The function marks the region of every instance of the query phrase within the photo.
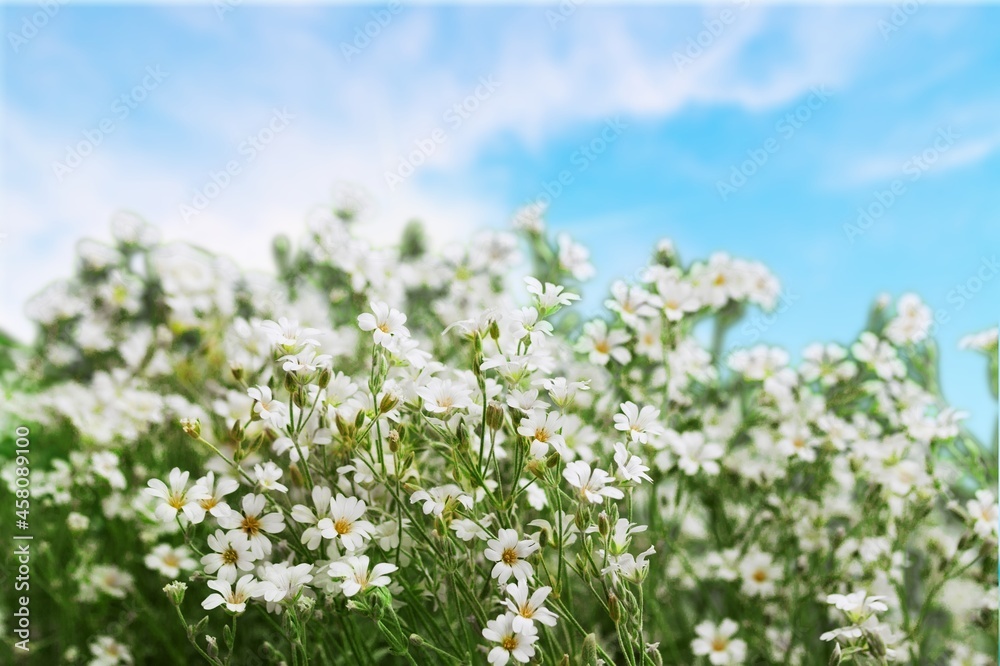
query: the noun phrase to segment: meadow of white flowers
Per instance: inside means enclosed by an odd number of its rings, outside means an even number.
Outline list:
[[[4,547],[3,642],[17,663],[62,664],[563,664],[913,664],[984,665],[997,663],[997,442],[978,442],[940,395],[931,312],[914,294],[876,303],[856,341],[812,344],[795,366],[785,350],[765,345],[725,352],[726,334],[749,308],[774,308],[780,285],[764,265],[720,254],[688,262],[665,240],[631,282],[615,282],[600,314],[580,315],[581,283],[594,275],[587,250],[565,235],[549,235],[540,205],[518,212],[511,231],[485,232],[470,244],[432,253],[417,225],[409,225],[396,245],[377,248],[357,237],[358,209],[348,205],[314,216],[302,238],[274,240],[277,275],[249,272],[192,245],[161,242],[155,229],[130,213],[113,218],[113,244],[82,240],[74,277],[51,286],[28,305],[39,332],[30,348],[0,340],[3,397],[1,537],[10,544],[19,474],[13,461],[15,429],[30,431],[31,651],[16,647],[11,549]],[[962,345],[983,355],[990,389],[996,396],[996,328],[967,337]]]

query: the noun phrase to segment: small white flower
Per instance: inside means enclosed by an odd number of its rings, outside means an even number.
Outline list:
[[[229,612],[236,614],[240,614],[246,611],[246,602],[251,598],[260,596],[260,586],[251,573],[240,578],[236,583],[234,588],[230,581],[222,579],[208,580],[208,586],[217,592],[208,596],[202,603],[203,609],[210,610],[224,605]]]
[[[500,529],[497,539],[490,539],[484,552],[486,559],[495,563],[490,576],[496,578],[500,584],[505,584],[513,576],[520,581],[525,581],[533,577],[533,566],[525,560],[540,547],[533,540],[519,540],[517,531],[512,529]]]
[[[539,307],[543,312],[547,312],[559,306],[568,306],[580,298],[577,294],[570,293],[568,292],[564,293],[564,287],[547,282],[543,285],[538,279],[529,276],[524,278],[529,293],[535,296]]]
[[[404,325],[408,317],[395,309],[391,309],[385,302],[371,302],[372,313],[362,313],[357,319],[360,330],[372,332],[375,343],[384,347],[390,347],[394,337],[409,337],[409,331]]]
[[[159,544],[144,558],[144,562],[147,567],[170,579],[176,579],[182,570],[194,570],[198,564],[191,556],[190,550],[185,546],[172,547],[168,544]]]
[[[466,409],[473,405],[471,388],[461,383],[445,379],[433,378],[424,386],[417,389],[417,395],[423,399],[425,410],[434,413],[446,413],[452,410]]]
[[[530,454],[535,457],[543,457],[548,453],[550,445],[562,454],[568,452],[563,436],[558,432],[562,426],[562,418],[557,412],[546,412],[542,410],[534,410],[521,420],[517,432],[530,440]]]
[[[254,400],[253,409],[254,413],[258,415],[260,419],[272,427],[279,430],[287,426],[287,406],[274,398],[270,388],[260,385],[247,390],[247,395]]]
[[[207,544],[214,551],[203,556],[200,560],[207,574],[216,574],[218,578],[232,582],[236,581],[240,571],[251,571],[257,558],[252,552],[248,541],[244,533],[238,531],[224,532],[220,530],[216,530],[215,534],[207,536]]]
[[[329,488],[322,486],[314,486],[311,493],[315,513],[308,506],[297,504],[293,506],[290,514],[292,519],[301,524],[309,525],[301,534],[301,541],[309,550],[317,550],[322,540],[322,531],[317,525],[323,518],[328,518],[331,505],[332,492]]]
[[[294,566],[284,562],[264,565],[261,569],[258,596],[262,596],[267,601],[273,603],[280,603],[294,600],[305,586],[313,580],[312,571],[312,564],[305,563]]]
[[[217,520],[219,525],[224,528],[241,532],[246,536],[251,551],[258,560],[271,553],[272,545],[266,534],[278,534],[285,529],[282,514],[275,512],[262,516],[266,502],[265,496],[257,494],[248,494],[242,498],[242,512],[233,511]]]
[[[436,517],[442,515],[449,503],[453,501],[458,502],[467,509],[471,510],[473,506],[473,498],[458,486],[454,484],[447,484],[443,486],[434,487],[427,490],[419,490],[413,493],[410,498],[410,503],[423,502],[423,512],[428,515],[433,513]]]
[[[581,499],[597,504],[602,503],[605,498],[622,499],[625,494],[619,489],[605,485],[614,478],[604,470],[597,468],[592,470],[589,464],[583,461],[575,461],[568,464],[563,471],[564,478],[574,487],[578,489],[578,494]]]
[[[743,593],[752,596],[772,596],[775,592],[775,582],[781,578],[782,571],[780,566],[775,564],[771,555],[757,550],[746,553],[740,564],[739,568],[743,583]]]
[[[334,562],[329,565],[329,574],[331,578],[342,579],[341,588],[346,597],[352,597],[370,587],[386,587],[391,582],[388,575],[398,570],[395,565],[388,563],[382,563],[376,564],[369,573],[369,558],[365,556],[350,556],[343,560]]]
[[[602,319],[597,319],[584,324],[583,333],[576,346],[577,351],[588,354],[590,362],[596,365],[605,366],[611,358],[621,364],[627,364],[631,359],[631,353],[624,346],[631,336],[625,331],[618,329],[608,330],[607,324]]]
[[[148,481],[148,488],[144,490],[148,495],[162,500],[155,509],[155,516],[163,522],[173,522],[179,514],[183,514],[191,523],[196,524],[202,522],[205,516],[205,510],[200,505],[200,501],[210,496],[205,489],[197,484],[187,489],[187,483],[190,473],[175,467],[171,471],[168,478],[169,486],[159,479],[152,479]]]
[[[716,666],[744,663],[747,646],[743,640],[733,638],[739,627],[735,621],[726,618],[718,625],[706,620],[695,627],[695,631],[698,637],[692,641],[691,647],[693,652],[696,656],[707,656],[710,663]]]
[[[216,518],[229,514],[232,510],[224,498],[238,489],[239,483],[234,479],[227,477],[220,477],[217,481],[214,474],[210,471],[195,483],[205,489],[207,496],[199,502],[201,508]]]
[[[324,538],[332,540],[339,539],[344,548],[349,551],[360,550],[366,540],[370,539],[375,527],[368,520],[361,520],[366,510],[365,502],[355,497],[346,497],[339,493],[330,503],[329,516],[319,520],[317,527],[321,532]]]
[[[614,444],[614,459],[618,467],[617,476],[625,481],[639,483],[644,480],[651,483],[652,479],[646,474],[650,468],[643,464],[642,459],[637,456],[630,454],[624,443],[618,443]]]
[[[483,637],[497,645],[490,650],[487,661],[493,666],[505,666],[512,656],[516,662],[527,663],[535,654],[534,643],[538,641],[537,630],[532,624],[523,627],[521,631],[514,630],[513,623],[517,616],[507,613],[487,622],[487,627],[482,630]]]
[[[535,620],[548,626],[556,626],[557,616],[543,606],[552,588],[547,586],[539,587],[529,596],[529,589],[526,581],[520,580],[516,584],[512,583],[507,586],[506,590],[510,598],[503,601],[513,616],[512,627],[515,632],[521,632],[524,628],[532,625]]]
[[[976,534],[985,539],[990,538],[996,539],[998,534],[998,521],[1000,521],[1000,508],[993,494],[988,490],[980,490],[976,494],[974,499],[968,501],[966,507],[969,514],[973,521],[973,527]]]
[[[717,461],[722,457],[724,451],[721,445],[713,443],[706,443],[703,433],[696,431],[690,431],[679,434],[669,431],[669,441],[672,448],[677,457],[677,466],[689,476],[694,476],[701,470],[712,476],[719,474],[721,467]]]
[[[254,467],[254,474],[258,483],[263,490],[281,492],[287,492],[288,488],[284,485],[278,482],[284,471],[272,461],[267,461],[264,465],[256,464]]]
[[[649,442],[649,436],[662,434],[663,430],[657,420],[661,411],[651,406],[645,406],[640,410],[636,404],[629,401],[621,405],[621,414],[614,414],[615,429],[628,433],[633,441],[645,444]]]
[[[132,655],[127,646],[115,640],[109,636],[97,636],[94,641],[89,647],[89,649],[94,658],[89,662],[88,666],[116,666],[129,665],[134,663]]]

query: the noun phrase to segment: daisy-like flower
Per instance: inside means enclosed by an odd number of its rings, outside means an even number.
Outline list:
[[[329,488],[322,486],[314,486],[311,493],[311,497],[315,511],[305,505],[297,504],[292,507],[291,518],[297,522],[308,526],[301,535],[301,541],[309,550],[316,550],[322,541],[322,530],[319,529],[318,524],[323,518],[328,518],[331,505],[332,492]]]
[[[253,399],[253,412],[265,423],[278,430],[284,428],[287,423],[287,406],[273,397],[271,389],[267,386],[260,385],[247,389],[247,395]]]
[[[234,479],[227,477],[220,477],[216,479],[214,472],[209,471],[205,476],[198,479],[196,483],[206,491],[207,496],[199,502],[201,508],[216,518],[229,514],[232,510],[224,498],[238,489],[239,483]]]
[[[112,452],[106,451],[100,451],[93,454],[91,458],[92,470],[98,475],[108,480],[111,488],[119,490],[126,488],[126,480],[119,468],[119,460],[117,455]]]
[[[609,565],[600,571],[602,575],[611,577],[613,583],[617,586],[619,577],[624,578],[636,584],[641,584],[645,579],[649,569],[650,563],[647,558],[656,552],[655,547],[651,546],[636,557],[629,553],[625,553],[619,556],[609,556],[608,561]]]
[[[646,474],[650,468],[643,464],[642,459],[637,456],[631,454],[627,449],[624,443],[619,442],[614,445],[614,459],[618,467],[617,476],[625,481],[639,483],[644,480],[651,483],[652,479]]]
[[[490,539],[484,552],[486,559],[495,563],[490,576],[496,578],[500,584],[505,584],[513,576],[519,581],[526,581],[533,577],[533,566],[525,560],[540,547],[533,540],[519,540],[517,531],[513,529],[500,529],[497,539]]]
[[[215,534],[207,536],[207,543],[213,552],[205,555],[200,559],[206,573],[211,574],[216,574],[218,578],[232,582],[236,581],[240,571],[251,571],[257,558],[251,551],[250,546],[244,533],[239,531],[224,532],[220,530],[216,530]]]
[[[883,602],[884,596],[870,596],[864,589],[847,594],[829,594],[826,599],[827,603],[834,606],[850,617],[867,615],[876,612],[884,612],[888,610],[887,605]]]
[[[580,498],[595,504],[601,504],[605,498],[621,499],[625,496],[622,490],[606,485],[614,478],[607,472],[598,468],[592,470],[589,464],[583,461],[575,461],[568,464],[563,471],[563,475],[567,482],[578,490],[578,494]]]
[[[134,663],[132,655],[128,647],[109,636],[97,636],[94,642],[88,647],[93,657],[87,666],[116,666],[129,665]]]
[[[657,420],[661,411],[649,405],[640,408],[634,403],[630,401],[620,405],[622,413],[614,415],[615,429],[628,433],[632,441],[644,444],[648,443],[650,435],[661,435],[663,431]]]
[[[533,622],[537,621],[548,626],[555,626],[558,616],[543,606],[552,588],[547,586],[539,587],[529,596],[529,589],[526,581],[508,584],[506,590],[510,598],[503,602],[513,615],[512,627],[515,632],[521,632],[525,627],[532,626]]]
[[[259,582],[257,582],[251,573],[242,577],[233,585],[230,581],[223,579],[216,579],[208,581],[208,586],[216,592],[208,596],[202,603],[203,609],[210,610],[225,604],[226,609],[231,613],[238,614],[245,612],[247,600],[261,595]]]
[[[576,395],[579,391],[590,391],[589,380],[585,381],[570,381],[563,377],[556,378],[547,378],[539,380],[535,380],[535,385],[541,385],[549,394],[555,404],[561,408],[564,408],[574,402]]]
[[[182,570],[194,570],[198,563],[191,556],[190,550],[185,546],[174,547],[168,544],[159,544],[144,558],[144,562],[147,567],[170,579],[176,579]]]
[[[374,531],[374,526],[369,521],[361,519],[366,510],[365,502],[355,497],[346,497],[339,492],[330,504],[329,516],[319,520],[317,527],[321,532],[324,538],[332,540],[339,539],[344,548],[349,551],[359,550],[370,537]]]
[[[261,569],[257,596],[261,596],[270,603],[281,603],[287,601],[293,601],[304,587],[313,580],[312,571],[313,565],[308,563],[293,565],[281,561],[281,563],[264,565]]]
[[[398,570],[395,565],[388,563],[377,563],[369,572],[369,558],[365,556],[350,556],[345,559],[331,563],[328,568],[330,577],[336,579],[342,579],[341,588],[346,597],[351,597],[371,587],[387,587],[391,582],[388,575]]]
[[[717,461],[722,457],[724,451],[721,445],[713,443],[706,443],[703,433],[696,431],[689,431],[680,434],[674,433],[669,438],[670,444],[677,458],[677,466],[689,476],[693,476],[702,470],[709,475],[718,475],[721,468]]]
[[[359,315],[357,319],[361,331],[371,331],[375,343],[384,347],[390,347],[395,337],[409,337],[409,330],[404,326],[407,317],[396,309],[392,309],[385,302],[371,302],[372,312]]]
[[[887,338],[897,345],[916,344],[926,339],[933,322],[933,316],[931,310],[916,294],[909,293],[902,295],[897,304],[897,316],[886,325],[885,333]]]
[[[410,498],[410,503],[423,502],[423,511],[425,515],[433,514],[440,517],[450,502],[454,501],[459,503],[467,509],[471,510],[473,506],[473,498],[458,486],[454,484],[447,484],[442,486],[434,487],[427,490],[419,490],[413,493]]]
[[[716,666],[745,663],[747,644],[741,639],[732,638],[740,628],[736,622],[727,618],[718,625],[706,620],[695,627],[695,631],[698,637],[692,641],[691,646],[693,653],[697,656],[707,656],[710,663]]]
[[[202,522],[205,516],[205,509],[201,507],[200,502],[208,497],[208,492],[196,483],[188,489],[187,484],[190,473],[175,467],[171,471],[168,478],[169,486],[159,479],[152,479],[148,481],[148,486],[145,490],[146,494],[161,500],[155,510],[156,517],[163,522],[173,522],[179,514],[183,514],[188,521],[194,524]]]
[[[651,303],[650,293],[638,285],[630,285],[620,280],[614,283],[611,288],[613,298],[605,301],[605,306],[610,310],[618,313],[624,322],[630,326],[635,326],[641,318],[649,318],[657,315],[657,310]]]
[[[742,588],[744,593],[751,596],[770,596],[774,594],[776,581],[781,578],[782,571],[780,566],[774,563],[773,557],[769,554],[758,550],[754,550],[746,554],[739,565],[739,569],[743,584]]]
[[[618,329],[608,330],[607,324],[602,319],[596,319],[584,324],[583,332],[576,346],[577,351],[588,354],[589,361],[596,365],[604,366],[612,359],[621,364],[627,364],[631,359],[631,353],[624,346],[631,336],[625,331]]]
[[[508,321],[513,339],[521,340],[527,337],[532,345],[540,344],[545,336],[551,336],[553,331],[552,324],[543,320],[539,322],[539,311],[533,307],[523,307],[510,313]]]
[[[697,311],[701,307],[701,303],[690,284],[679,280],[672,280],[658,286],[659,293],[657,303],[669,321],[675,322],[680,320],[688,313]]]
[[[283,473],[282,469],[272,461],[267,461],[264,465],[256,464],[254,467],[254,475],[261,489],[268,491],[287,492],[288,487],[278,482]]]
[[[262,516],[266,502],[265,496],[257,494],[248,494],[242,498],[242,512],[233,511],[218,519],[219,525],[224,528],[241,532],[246,536],[251,551],[258,560],[271,553],[272,545],[266,534],[278,534],[285,529],[282,514],[275,512]]]
[[[266,320],[256,325],[264,334],[275,350],[284,355],[296,354],[307,347],[318,347],[319,343],[313,336],[320,334],[317,329],[300,327],[297,321],[281,317],[278,321]]]
[[[446,413],[452,410],[465,409],[473,405],[471,389],[465,384],[447,379],[433,378],[424,386],[417,389],[416,393],[424,402],[424,408],[428,411],[434,413]]]
[[[980,490],[976,494],[974,499],[968,501],[966,507],[969,514],[973,521],[973,530],[982,538],[997,538],[998,532],[998,521],[1000,521],[1000,508],[993,494],[988,490]]]
[[[547,282],[543,285],[538,279],[530,276],[524,278],[529,293],[535,296],[539,309],[546,313],[560,306],[569,306],[575,301],[579,300],[579,295],[567,292],[564,292],[564,287]]]
[[[817,459],[816,448],[820,442],[812,433],[809,424],[796,420],[790,420],[781,424],[779,432],[782,436],[776,443],[777,450],[784,455],[790,457],[796,457],[807,462],[813,462]]]
[[[903,377],[906,373],[905,366],[898,356],[897,352],[888,342],[881,340],[873,333],[866,331],[860,335],[858,342],[851,346],[851,351],[858,360],[871,366],[877,375],[884,380],[890,380],[896,377]]]
[[[589,280],[597,272],[589,260],[589,250],[583,246],[574,242],[567,234],[559,234],[557,238],[559,267],[572,274],[574,278],[580,281]]]
[[[488,655],[488,662],[493,666],[505,666],[512,656],[516,662],[527,663],[535,654],[534,643],[538,641],[537,630],[532,623],[525,626],[519,632],[512,627],[517,616],[507,613],[487,622],[487,627],[482,630],[483,637],[497,645],[491,649]]]
[[[530,439],[530,454],[535,457],[543,457],[548,453],[550,445],[562,454],[567,451],[564,438],[558,432],[562,426],[562,418],[557,412],[546,412],[542,410],[534,410],[522,419],[517,430],[519,434]]]

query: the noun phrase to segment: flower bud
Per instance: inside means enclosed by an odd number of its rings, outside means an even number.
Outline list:
[[[387,436],[388,447],[390,451],[395,454],[399,449],[400,436],[397,430],[390,430]]]
[[[334,415],[334,423],[338,433],[345,437],[352,437],[354,433],[353,425],[346,422],[339,412]]]
[[[835,641],[834,643],[834,647],[829,660],[828,663],[829,666],[839,666],[842,661],[842,650],[839,643]]]
[[[610,531],[607,513],[602,510],[598,516],[598,526],[599,532],[601,536],[606,538]]]
[[[582,653],[582,663],[586,666],[597,666],[598,662],[596,636],[592,632],[584,638]]]
[[[863,630],[863,635],[867,643],[872,654],[880,659],[886,655],[886,650],[885,645],[880,636],[875,632],[867,630]]]
[[[498,324],[495,319],[490,322],[490,325],[488,331],[491,338],[495,341],[499,340],[500,334],[500,329]]]
[[[558,663],[558,666],[570,666],[570,661],[569,656],[568,654],[564,654]]]
[[[490,430],[495,432],[503,426],[504,420],[504,412],[501,404],[495,401],[490,401],[487,406],[486,413],[486,423]]]
[[[292,394],[292,398],[295,405],[303,409],[307,406],[308,402],[308,398],[305,389],[302,387],[298,387]]]
[[[206,652],[212,659],[217,658],[219,653],[217,641],[216,637],[209,635],[205,635],[206,645]]]
[[[544,527],[539,531],[538,540],[539,546],[544,549],[550,542],[550,538],[549,531]]]
[[[231,373],[233,377],[238,383],[242,382],[244,375],[244,370],[241,364],[236,363],[232,363],[230,366]]]
[[[649,657],[655,666],[663,666],[663,661],[662,656],[659,651],[659,644],[657,643],[646,645],[646,652]]]
[[[364,410],[359,410],[356,416],[354,423],[354,430],[360,429],[363,424],[365,419],[365,414]]]
[[[237,418],[234,423],[229,433],[231,441],[237,444],[241,443],[244,439],[245,433],[243,426]]]
[[[415,633],[411,633],[409,636],[409,640],[412,645],[417,646],[422,646],[425,642],[423,638],[419,635]]]
[[[391,393],[386,393],[381,400],[379,404],[379,413],[382,414],[389,412],[398,404],[398,398]]]
[[[176,606],[180,606],[184,599],[187,587],[185,583],[178,581],[174,581],[164,586],[163,590],[172,604]]]
[[[332,378],[332,371],[328,368],[323,368],[320,373],[317,380],[318,385],[322,389],[326,388],[329,384]]]
[[[284,377],[283,383],[284,389],[290,393],[294,393],[298,385],[297,376],[293,373],[286,373]]]
[[[608,598],[608,605],[609,615],[613,623],[617,625],[621,620],[621,610],[618,597],[613,593],[611,593]]]
[[[548,468],[552,468],[556,466],[560,460],[561,457],[558,451],[553,451],[546,459],[546,465]]]
[[[201,430],[200,422],[198,419],[180,418],[180,424],[185,434],[194,439],[200,438]]]
[[[541,463],[535,459],[531,459],[527,464],[527,468],[529,472],[539,480],[545,480],[545,471]]]

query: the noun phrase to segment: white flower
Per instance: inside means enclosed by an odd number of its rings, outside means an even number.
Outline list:
[[[500,529],[497,539],[490,539],[484,552],[485,556],[488,560],[496,563],[491,572],[491,577],[496,578],[500,584],[505,584],[512,575],[519,581],[525,581],[533,577],[533,566],[525,560],[540,547],[533,540],[519,540],[517,531],[512,529]]]
[[[690,283],[674,279],[659,283],[657,289],[658,293],[657,302],[669,321],[679,321],[688,313],[697,311],[702,305]]]
[[[115,640],[109,636],[97,636],[94,641],[89,647],[89,649],[94,658],[89,662],[88,666],[112,666],[129,665],[134,663],[132,655],[127,646]]]
[[[375,527],[368,520],[361,520],[366,510],[365,502],[354,497],[346,497],[339,493],[330,503],[329,517],[325,517],[318,522],[317,527],[321,532],[324,538],[332,540],[340,539],[340,543],[349,551],[360,550],[366,540],[370,539]]]
[[[547,312],[559,306],[569,306],[575,301],[579,300],[579,295],[568,292],[564,293],[564,287],[547,282],[543,285],[538,279],[529,276],[524,278],[529,293],[535,295],[538,306],[543,312]]]
[[[266,501],[264,495],[254,494],[248,494],[242,498],[242,512],[233,511],[226,515],[219,518],[218,522],[221,527],[242,532],[246,537],[251,551],[258,560],[271,553],[272,546],[267,534],[276,534],[281,532],[285,529],[282,514],[275,512],[262,516]]]
[[[227,477],[221,477],[216,481],[214,473],[210,471],[195,483],[205,489],[207,496],[199,502],[201,508],[216,518],[229,514],[232,510],[224,498],[238,489],[239,483],[234,479]]]
[[[273,397],[271,390],[268,386],[258,385],[247,390],[247,395],[254,400],[253,411],[263,421],[272,427],[279,430],[285,427],[287,423],[287,406]]]
[[[930,308],[924,304],[917,295],[911,293],[902,295],[897,304],[897,316],[887,324],[885,331],[886,337],[895,344],[899,345],[919,343],[926,339],[933,322],[933,316]]]
[[[535,381],[535,385],[540,385],[547,391],[555,404],[561,408],[564,408],[574,402],[577,392],[590,390],[589,381],[570,381],[563,377],[547,378]]]
[[[883,602],[884,596],[870,596],[865,590],[860,590],[846,595],[840,594],[829,594],[826,599],[827,603],[834,606],[849,616],[858,615],[866,615],[872,612],[884,612],[888,610],[887,605]]]
[[[288,488],[284,485],[278,482],[284,471],[272,461],[267,461],[264,465],[256,464],[254,467],[254,474],[258,483],[263,490],[282,492],[287,492]]]
[[[566,234],[559,234],[557,241],[559,251],[558,256],[560,268],[572,274],[575,279],[582,281],[590,279],[596,272],[593,266],[589,261],[589,251],[584,247],[576,243]]]
[[[299,326],[297,321],[281,317],[278,321],[266,320],[256,325],[265,335],[275,350],[284,355],[293,355],[301,351],[306,347],[318,347],[319,343],[313,336],[319,335],[319,330],[312,328],[303,328]]]
[[[214,551],[203,556],[200,560],[207,574],[216,574],[218,578],[235,582],[240,571],[251,571],[257,558],[252,552],[248,541],[244,532],[234,531],[226,533],[221,530],[216,530],[215,534],[207,536],[207,544]]]
[[[466,409],[474,404],[471,398],[472,393],[469,387],[461,383],[446,379],[432,378],[426,385],[417,389],[417,395],[423,399],[425,409],[433,413],[445,413],[451,410]]]
[[[630,454],[624,443],[618,443],[614,444],[614,459],[618,467],[617,476],[626,481],[639,483],[643,480],[651,483],[652,479],[646,474],[650,468],[643,464],[642,459],[637,456]]]
[[[515,632],[519,632],[536,621],[549,626],[556,626],[557,616],[543,606],[552,588],[547,586],[539,587],[529,596],[529,589],[526,581],[520,580],[517,584],[512,583],[507,586],[506,590],[510,598],[503,601],[513,616],[512,627]]]
[[[434,487],[427,490],[419,490],[413,493],[410,498],[410,503],[423,502],[423,512],[428,515],[432,513],[436,516],[441,516],[450,501],[456,501],[471,511],[474,499],[455,484],[447,484],[443,486]]]
[[[896,377],[903,377],[906,373],[905,364],[899,359],[895,349],[887,342],[879,339],[873,333],[866,331],[859,336],[859,341],[852,345],[851,351],[858,360],[871,366],[879,377],[884,380],[890,380]]]
[[[619,329],[608,330],[607,324],[602,319],[596,319],[584,324],[583,332],[576,346],[577,351],[588,354],[589,361],[597,365],[605,366],[611,358],[622,364],[629,363],[632,354],[623,345],[631,338],[627,332]]]
[[[743,640],[733,638],[739,627],[735,621],[726,618],[718,625],[706,620],[695,627],[695,631],[698,637],[692,641],[691,646],[693,653],[697,656],[707,656],[710,663],[716,666],[744,663],[747,646]]]
[[[649,318],[657,315],[657,310],[651,303],[650,294],[640,286],[634,285],[630,286],[623,281],[619,280],[612,284],[611,289],[613,298],[605,301],[605,306],[610,310],[618,313],[626,324],[633,327],[639,322],[639,318]]]
[[[158,544],[144,559],[145,566],[168,578],[175,579],[179,576],[181,570],[194,570],[198,564],[191,556],[190,550],[185,546],[172,547],[168,544]]]
[[[775,564],[771,555],[755,549],[744,556],[739,566],[740,573],[743,581],[743,593],[752,596],[772,596],[775,592],[775,583],[781,576],[781,567]]]
[[[372,313],[364,313],[358,316],[357,320],[361,331],[371,331],[375,343],[384,347],[390,347],[394,338],[398,337],[409,338],[409,331],[404,325],[408,317],[395,309],[391,309],[385,302],[371,302]]]
[[[105,451],[93,453],[91,461],[93,471],[100,476],[108,480],[111,488],[120,490],[126,488],[126,480],[119,468],[119,460],[117,455],[111,452]]]
[[[278,603],[295,600],[302,588],[313,580],[312,571],[312,564],[306,563],[292,566],[288,563],[282,562],[281,563],[264,565],[261,569],[258,596],[262,596],[267,602]]]
[[[521,420],[517,432],[530,440],[530,452],[533,457],[544,457],[548,452],[550,445],[562,454],[567,451],[564,438],[558,432],[562,426],[562,418],[557,412],[546,412],[542,410],[534,410]]]
[[[202,603],[202,607],[208,611],[224,604],[228,611],[235,614],[240,614],[246,611],[246,603],[250,598],[260,596],[260,586],[251,573],[240,578],[236,583],[234,588],[230,581],[223,579],[216,579],[208,581],[208,586],[217,592],[208,596]]]
[[[388,575],[398,570],[395,565],[388,563],[382,563],[376,564],[369,573],[369,558],[365,556],[350,556],[343,560],[334,562],[329,565],[329,574],[331,578],[342,579],[342,591],[346,597],[351,597],[371,587],[385,587],[391,582]]]
[[[969,514],[973,521],[974,532],[982,538],[996,538],[998,534],[998,521],[1000,521],[1000,508],[993,494],[988,490],[980,490],[976,494],[974,499],[968,501],[966,507]]]
[[[651,406],[645,406],[640,410],[636,404],[630,401],[620,405],[622,413],[614,415],[615,429],[628,433],[633,441],[645,444],[649,442],[649,436],[662,434],[663,430],[657,420],[661,411]]]
[[[297,504],[293,506],[290,514],[292,519],[299,523],[308,525],[301,535],[301,541],[309,550],[317,550],[322,540],[322,531],[318,527],[319,521],[325,518],[329,518],[329,513],[331,505],[332,492],[329,488],[317,485],[312,488],[311,496],[315,512],[305,505]]]
[[[514,630],[513,623],[516,617],[512,614],[507,613],[487,622],[487,627],[482,630],[483,637],[497,645],[490,650],[487,661],[493,666],[504,666],[512,656],[516,662],[527,663],[535,654],[534,643],[538,641],[537,630],[532,624],[522,627],[521,631]]]
[[[816,448],[820,442],[814,437],[808,424],[795,420],[790,420],[781,424],[779,431],[782,436],[776,443],[777,450],[785,456],[796,457],[807,462],[813,462],[817,459]]]
[[[605,485],[614,478],[604,470],[597,468],[592,470],[589,464],[583,461],[575,461],[567,464],[563,472],[564,478],[574,487],[578,489],[578,495],[584,500],[597,504],[603,503],[604,498],[621,499],[625,496],[622,490]]]
[[[181,472],[179,468],[174,467],[168,476],[169,486],[159,479],[152,479],[148,481],[148,488],[144,491],[149,495],[163,501],[155,508],[155,515],[162,522],[173,522],[179,514],[183,514],[191,523],[196,524],[202,522],[205,516],[205,511],[200,505],[200,501],[209,497],[208,492],[198,484],[194,484],[191,488],[187,488],[189,472]]]
[[[718,475],[721,469],[718,461],[722,456],[724,452],[722,445],[711,443],[706,443],[703,434],[697,431],[690,431],[678,434],[668,431],[670,445],[677,457],[677,466],[689,476],[695,475],[701,470],[710,475]]]

